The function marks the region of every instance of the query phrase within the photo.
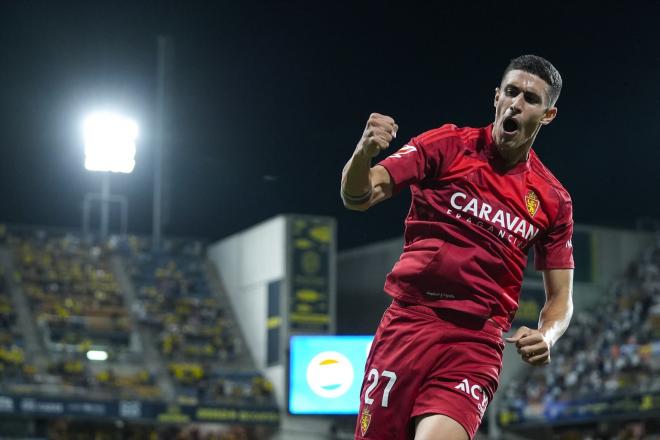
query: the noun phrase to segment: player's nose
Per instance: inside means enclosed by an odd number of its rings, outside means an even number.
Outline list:
[[[523,103],[524,99],[522,92],[515,97],[513,99],[510,106],[511,113],[514,114],[520,113],[522,110]]]

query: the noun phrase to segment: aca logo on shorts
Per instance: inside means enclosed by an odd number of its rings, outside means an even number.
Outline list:
[[[306,376],[308,384],[313,392],[321,397],[328,398],[336,398],[345,394],[350,388],[353,383],[354,377],[354,372],[353,367],[348,359],[341,353],[330,351],[326,351],[320,353],[313,357],[308,366]]]
[[[488,397],[484,392],[481,386],[477,384],[471,384],[466,377],[457,385],[453,388],[459,390],[472,397],[477,403],[477,407],[482,417],[483,417],[488,405],[489,400]]]

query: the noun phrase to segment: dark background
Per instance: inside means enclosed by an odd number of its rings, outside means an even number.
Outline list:
[[[112,191],[129,196],[131,232],[150,233],[153,177],[152,155],[156,80],[156,35],[167,34],[175,40],[176,56],[168,123],[166,234],[221,238],[280,213],[326,214],[338,218],[340,249],[400,235],[409,200],[406,193],[364,214],[345,211],[338,196],[340,172],[353,149],[371,111],[392,115],[400,125],[399,142],[446,122],[474,126],[487,125],[493,118],[492,96],[508,60],[526,52],[548,57],[565,79],[557,119],[540,133],[534,149],[573,195],[576,223],[633,227],[639,217],[660,218],[657,127],[660,120],[660,4],[656,2],[519,2],[412,3],[382,2],[50,2],[6,1],[0,4],[0,221],[79,227],[83,193],[100,190],[100,176],[84,170],[80,124],[85,114],[98,108],[115,108],[135,117],[141,130],[134,174],[112,176]]]

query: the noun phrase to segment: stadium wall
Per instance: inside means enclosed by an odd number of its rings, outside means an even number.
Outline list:
[[[257,367],[274,385],[277,403],[282,413],[280,430],[274,438],[292,440],[324,437],[328,434],[332,420],[326,417],[308,417],[287,415],[287,386],[288,339],[290,334],[321,333],[335,333],[335,231],[334,220],[326,217],[287,215],[273,218],[222,240],[209,247],[208,256],[216,267],[226,288],[226,292]]]
[[[286,273],[286,220],[284,216],[279,216],[220,241],[209,247],[208,257],[215,265],[221,276],[233,309],[257,367],[263,371],[267,371],[266,357],[267,349],[266,343],[267,327],[267,295],[269,283],[283,280]],[[282,368],[275,365],[273,373]]]

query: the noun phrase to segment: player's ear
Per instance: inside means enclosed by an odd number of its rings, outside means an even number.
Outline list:
[[[494,103],[494,107],[497,107],[497,103],[499,99],[500,92],[500,88],[498,87],[496,87],[495,90]]]
[[[543,125],[547,125],[557,116],[558,108],[553,106],[546,110],[544,117],[541,120],[541,124]]]

